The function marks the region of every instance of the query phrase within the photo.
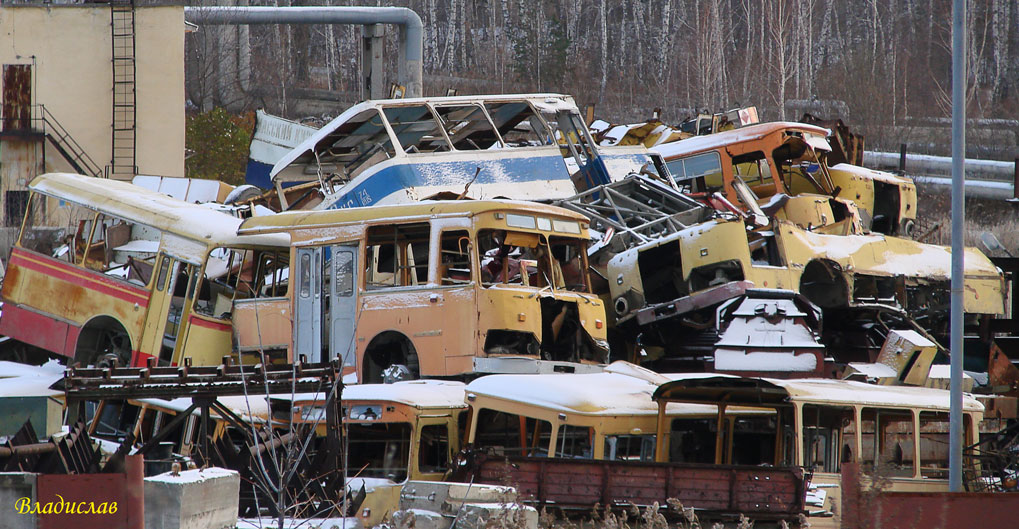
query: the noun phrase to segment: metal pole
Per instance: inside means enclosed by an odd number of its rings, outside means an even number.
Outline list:
[[[966,50],[965,33],[966,23],[965,0],[954,0],[952,34],[953,41],[952,80],[952,191],[951,195],[952,217],[951,312],[950,330],[951,346],[950,413],[949,487],[951,492],[960,492],[962,488],[962,450],[963,434],[962,411],[963,331],[964,256],[964,194],[965,120],[965,93],[966,77],[965,64]]]

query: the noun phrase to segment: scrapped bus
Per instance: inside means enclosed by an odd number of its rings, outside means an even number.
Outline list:
[[[467,421],[467,405],[464,399],[464,383],[452,381],[418,380],[383,384],[346,385],[341,391],[341,411],[348,450],[347,464],[353,477],[387,479],[396,482],[407,480],[442,480],[460,446]],[[154,398],[132,399],[127,407],[114,401],[100,401],[90,424],[90,434],[120,442],[132,433],[136,445],[144,445],[172,425],[175,429],[165,437],[173,453],[187,457],[192,455],[200,445],[200,409],[191,410],[191,416],[174,425],[173,419],[192,408],[192,398],[183,397],[167,400]],[[244,422],[244,426],[253,425],[260,429],[268,425],[281,434],[294,431],[304,435],[314,435],[316,447],[322,444],[326,435],[326,395],[322,393],[283,394],[219,397],[219,403]],[[212,408],[210,439],[213,443],[232,435],[231,429],[239,426]]]
[[[475,450],[497,456],[551,457],[619,461],[656,461],[656,451],[670,454],[668,460],[680,462],[703,462],[714,446],[712,428],[718,407],[712,403],[672,405],[666,411],[668,418],[685,427],[686,437],[668,438],[662,446],[657,443],[658,406],[651,398],[659,386],[676,378],[697,375],[661,375],[622,361],[617,361],[605,368],[605,372],[584,374],[488,375],[470,382],[465,389],[472,412],[466,443]],[[739,419],[742,428],[756,421],[774,422],[774,412],[743,408]],[[730,420],[737,421],[735,410]],[[736,464],[745,462],[737,458]]]
[[[415,204],[322,211],[300,211],[247,219],[239,229],[241,237],[286,233],[292,238],[293,286],[285,296],[257,300],[258,326],[252,317],[235,324],[237,346],[242,350],[277,349],[315,361],[342,357],[345,369],[356,371],[362,383],[380,382],[389,367],[391,376],[419,378],[456,376],[472,372],[491,372],[517,368],[538,369],[542,360],[569,362],[568,370],[606,361],[607,352],[604,305],[591,291],[587,260],[587,218],[564,209],[532,203],[504,201],[427,201]]]
[[[232,351],[233,319],[249,300],[285,294],[290,239],[284,234],[237,236],[240,219],[196,204],[191,204],[123,182],[71,174],[51,173],[39,176],[29,185],[31,195],[19,237],[11,253],[2,291],[4,307],[0,333],[25,344],[67,357],[83,365],[107,361],[123,366],[145,366],[151,357],[161,364],[175,364],[190,356],[194,365],[219,364]]]
[[[365,101],[349,108],[278,161],[270,173],[284,210],[289,209],[282,186],[317,180],[324,197],[319,203],[301,202],[300,209],[324,209],[407,203],[448,194],[476,199],[506,198],[527,200],[569,197],[581,190],[609,182],[610,174],[619,176],[639,170],[649,160],[644,147],[597,148],[572,97],[559,94],[526,94],[518,95],[457,96]]]
[[[680,379],[663,384],[655,391],[654,398],[659,404],[658,461],[667,461],[663,447],[666,439],[676,437],[679,426],[667,415],[674,404],[718,404],[717,425],[713,428],[714,445],[704,462],[727,463],[744,453],[773,454],[757,463],[770,465],[793,464],[812,471],[813,501],[827,512],[827,517],[811,518],[811,527],[839,527],[841,464],[856,461],[865,470],[885,478],[885,491],[948,491],[949,391],[936,389],[902,386],[879,386],[860,382],[823,379],[783,380],[718,376]],[[745,436],[740,425],[727,419],[732,406],[750,406],[775,410],[771,423],[752,437]],[[977,443],[984,406],[971,396],[965,394],[963,404],[965,445]]]
[[[467,405],[464,399],[464,383],[455,381],[435,380],[415,380],[383,384],[354,384],[343,386],[341,402],[341,412],[348,449],[347,463],[351,476],[387,479],[397,482],[408,480],[442,480],[450,469],[454,455],[458,453],[467,421]],[[275,395],[270,398],[273,415],[282,425],[311,426],[320,437],[326,435],[325,396],[320,394]]]
[[[917,211],[916,189],[911,179],[842,163],[829,168],[826,157],[832,150],[826,138],[830,131],[817,126],[791,122],[770,122],[683,140],[657,146],[655,150],[663,158],[669,174],[680,184],[696,193],[720,191],[732,204],[740,203],[739,191],[731,184],[738,180],[744,181],[757,196],[768,201],[763,206],[805,227],[825,225],[855,212],[846,210],[845,202],[852,203],[858,211],[863,230],[894,235],[910,236],[914,229]]]

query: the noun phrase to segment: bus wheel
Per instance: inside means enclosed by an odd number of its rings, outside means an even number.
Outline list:
[[[407,338],[400,333],[388,331],[374,338],[365,351],[361,383],[389,383],[401,380],[411,380],[420,378],[420,371],[418,357],[413,346]]]
[[[87,324],[80,332],[76,346],[74,361],[82,366],[96,365],[102,367],[129,366],[131,362],[132,349],[129,336],[123,326],[113,318],[105,317],[99,317]]]

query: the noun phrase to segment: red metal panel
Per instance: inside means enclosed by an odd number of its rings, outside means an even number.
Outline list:
[[[126,493],[127,477],[123,474],[112,474],[39,475],[37,483],[37,495],[39,507],[45,508],[48,502],[53,502],[54,506],[61,503],[62,497],[65,511],[68,505],[73,505],[75,510],[97,510],[105,503],[108,511],[115,501],[117,512],[102,514],[91,513],[85,514],[38,514],[38,529],[66,529],[70,527],[77,529],[127,529],[129,507]]]
[[[74,342],[70,340],[71,348],[67,347],[70,324],[66,323],[21,307],[9,302],[4,304],[2,316],[0,320],[0,334],[50,351],[72,356],[74,352]],[[77,328],[73,333],[77,337]]]
[[[678,498],[684,505],[715,512],[762,517],[794,517],[804,510],[804,478],[800,469],[688,464],[663,464],[640,462],[582,460],[513,457],[508,460],[498,458],[486,459],[482,458],[477,476],[478,482],[517,486],[523,500],[549,503],[568,508],[588,509],[595,505],[623,505],[631,503],[644,506],[657,502],[664,506],[668,498]]]

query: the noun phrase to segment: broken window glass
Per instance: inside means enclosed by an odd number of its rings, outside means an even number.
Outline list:
[[[776,464],[775,457],[777,430],[776,416],[750,416],[736,417],[733,422],[731,457],[729,464],[746,465]]]
[[[443,232],[440,239],[441,249],[441,257],[439,273],[439,278],[442,285],[471,284],[471,246],[469,232],[464,230]]]
[[[913,422],[911,411],[901,410],[863,408],[861,416],[862,453],[859,458],[865,470],[872,471],[878,466],[890,476],[913,476]]]
[[[288,291],[289,275],[289,249],[272,247],[268,248],[237,248],[222,247],[211,250],[194,298],[194,310],[201,314],[218,318],[226,318],[232,311],[232,305],[235,300],[285,297]]]
[[[448,467],[449,453],[449,447],[448,428],[446,424],[423,425],[421,432],[418,467],[421,473],[432,473],[445,472]]]
[[[348,464],[351,472],[359,477],[385,478],[398,482],[405,480],[407,475],[412,428],[408,423],[385,423],[363,424],[352,423],[347,425],[348,431]]]
[[[533,418],[487,409],[481,409],[478,414],[478,419],[476,424],[475,445],[480,449],[486,449],[497,455],[518,455],[543,457],[548,455],[548,447],[551,436],[551,424],[547,421],[538,420]]]
[[[515,284],[542,287],[548,286],[580,292],[588,292],[588,277],[586,267],[586,242],[580,239],[554,236],[547,238],[542,234],[509,230],[483,230],[478,233],[478,242],[483,287],[498,284]],[[547,218],[538,218],[536,222],[539,229],[551,228],[553,223]]]
[[[469,105],[443,105],[434,107],[451,142],[457,150],[480,150],[487,149],[493,146],[499,147],[500,138],[493,125],[489,120],[481,104],[471,104]]]
[[[721,189],[723,182],[723,178],[719,154],[715,150],[665,162],[677,185],[690,187],[692,191],[699,192]]]
[[[518,147],[550,145],[555,145],[554,136],[543,121],[526,101],[511,101],[507,102],[490,102],[485,105],[493,123],[507,145]]]
[[[749,153],[733,157],[732,160],[734,176],[740,177],[758,197],[768,197],[773,195],[778,191],[772,174],[771,167],[763,152],[759,151]]]
[[[426,104],[385,107],[383,111],[403,151],[408,154],[431,152],[442,152],[452,150],[446,139],[442,128]]]
[[[684,418],[672,420],[670,432],[669,462],[683,462],[711,464],[715,462],[716,430],[716,418]]]
[[[372,226],[367,231],[366,285],[368,290],[428,284],[429,243],[430,228],[428,223],[413,223],[415,224]]]
[[[610,460],[637,461],[654,461],[655,453],[656,435],[614,435],[605,437],[605,459]]]
[[[554,457],[579,458],[584,458],[589,459],[593,457],[593,439],[594,433],[592,428],[563,424],[559,428]]]
[[[949,430],[950,419],[948,413],[940,412],[921,412],[919,416],[920,426],[919,434],[921,455],[921,476],[925,478],[948,479],[949,455]],[[970,416],[964,414],[967,429],[970,428]]]
[[[804,467],[819,472],[839,472],[841,463],[853,460],[855,449],[855,438],[853,434],[854,410],[849,407],[825,406],[808,404],[803,406],[803,435]]]

